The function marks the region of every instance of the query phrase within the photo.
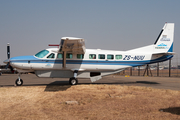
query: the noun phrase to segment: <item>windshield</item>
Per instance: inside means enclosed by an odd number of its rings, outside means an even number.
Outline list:
[[[35,56],[39,58],[42,58],[48,54],[50,52],[47,50],[43,50],[39,52],[35,55]]]

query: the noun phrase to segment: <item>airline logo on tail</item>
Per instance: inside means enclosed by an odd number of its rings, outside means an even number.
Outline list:
[[[156,49],[169,49],[169,47],[167,47],[167,45],[163,43],[162,43],[156,46],[159,46],[154,48]]]
[[[156,46],[168,46],[166,44],[162,43],[159,45]]]

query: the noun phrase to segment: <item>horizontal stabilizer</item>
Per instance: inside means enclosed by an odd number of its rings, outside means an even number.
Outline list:
[[[158,52],[160,53],[156,52],[158,53],[154,53],[151,55],[175,55],[175,52]]]

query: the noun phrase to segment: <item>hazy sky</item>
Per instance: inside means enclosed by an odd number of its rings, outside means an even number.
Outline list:
[[[108,0],[41,0],[0,0],[0,65],[7,57],[6,46],[9,42],[11,46],[11,57],[25,55],[33,55],[41,50],[49,47],[48,44],[59,44],[61,37],[78,37],[86,39],[86,48],[94,48],[114,50],[127,50],[148,45],[153,44],[165,23],[166,22],[171,22],[175,24],[174,50],[178,55],[180,59],[180,39],[180,1],[178,0]]]

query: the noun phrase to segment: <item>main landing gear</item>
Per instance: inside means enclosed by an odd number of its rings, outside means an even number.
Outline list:
[[[21,74],[19,72],[18,78],[15,82],[16,86],[22,86],[23,85],[23,81],[20,77]]]
[[[74,73],[74,77],[71,77],[69,80],[69,84],[72,85],[77,85],[78,83],[78,81],[76,77],[77,77],[78,70],[75,70]]]
[[[69,84],[72,85],[77,85],[78,83],[78,82],[77,78],[73,77],[69,79]]]

